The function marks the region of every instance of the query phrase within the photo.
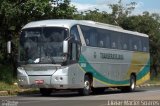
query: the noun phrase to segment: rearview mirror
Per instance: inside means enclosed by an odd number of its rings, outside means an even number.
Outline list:
[[[63,41],[63,53],[66,54],[68,53],[68,41]]]
[[[11,52],[11,41],[8,41],[7,44],[7,53],[10,54]]]

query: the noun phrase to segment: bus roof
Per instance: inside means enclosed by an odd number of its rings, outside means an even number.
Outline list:
[[[70,28],[74,25],[82,25],[94,27],[99,28],[106,29],[118,32],[126,33],[135,35],[139,36],[148,37],[148,35],[141,33],[133,31],[125,30],[122,28],[118,26],[107,24],[97,22],[86,20],[77,20],[61,19],[55,19],[51,20],[47,20],[37,21],[31,22],[24,26],[22,29],[37,27],[61,27]]]

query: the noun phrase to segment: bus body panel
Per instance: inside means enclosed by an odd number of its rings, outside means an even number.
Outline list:
[[[118,33],[131,34],[131,37],[135,35],[135,36],[148,39],[148,35],[135,32],[129,31],[121,29],[113,28],[107,25],[101,24],[101,25],[93,22],[85,21],[55,20],[49,20],[47,21],[39,21],[34,23],[34,22],[26,25],[23,29],[32,28],[30,29],[38,27],[41,28],[42,26],[49,27],[61,27],[68,28],[68,31],[70,31],[72,27],[78,25],[78,29],[81,41],[81,51],[78,60],[77,59],[75,63],[70,63],[64,66],[60,64],[50,64],[48,65],[44,64],[36,65],[38,64],[28,65],[23,65],[19,67],[18,68],[18,78],[19,82],[18,82],[21,87],[32,88],[36,87],[37,88],[42,88],[65,89],[76,89],[83,88],[84,86],[84,77],[86,73],[90,73],[93,77],[93,87],[112,87],[125,86],[129,86],[130,82],[130,78],[131,74],[135,74],[136,78],[136,85],[139,85],[150,79],[150,71],[149,73],[150,67],[150,60],[149,51],[141,52],[129,50],[125,50],[97,47],[87,46],[86,40],[81,29],[80,25],[85,25],[91,27],[97,28]],[[52,46],[55,43],[51,43]]]
[[[83,88],[83,84],[84,78],[83,80],[84,74],[81,70],[80,72],[80,68],[79,64],[73,64],[66,67],[58,67],[55,71],[53,68],[52,73],[54,74],[50,75],[46,72],[48,71],[46,70],[41,71],[46,73],[42,73],[39,71],[30,71],[23,69],[18,68],[18,74],[19,84],[21,87],[28,88],[45,88],[62,89],[72,89]],[[36,81],[43,81],[43,83],[36,83]],[[49,73],[51,71],[50,69]],[[25,67],[27,67],[26,65]]]
[[[93,86],[95,87],[99,87],[118,86],[125,86],[130,84],[130,75],[133,73],[137,74],[136,75],[137,85],[141,84],[148,80],[149,80],[149,58],[149,54],[147,53],[137,52],[131,51],[117,50],[101,48],[91,47],[84,47],[86,46],[82,47],[82,52],[79,63],[80,63],[81,66],[83,71],[87,72],[92,73],[93,77]]]

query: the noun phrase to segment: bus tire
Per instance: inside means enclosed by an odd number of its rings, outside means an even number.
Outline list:
[[[52,93],[52,89],[42,88],[40,88],[40,92],[42,96],[48,96]]]
[[[80,90],[79,94],[80,92],[80,95],[86,96],[90,95],[91,91],[91,80],[89,76],[87,75],[85,75],[84,80],[84,87]]]
[[[135,91],[136,85],[136,77],[133,75],[131,75],[130,80],[130,86],[124,87],[121,88],[121,91],[124,92],[131,92]]]
[[[135,91],[136,85],[136,77],[133,75],[131,75],[130,82],[130,89],[129,87],[130,91],[131,92]]]

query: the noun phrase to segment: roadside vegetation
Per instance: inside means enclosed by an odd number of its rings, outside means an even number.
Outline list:
[[[132,2],[128,4],[125,5],[121,2],[124,0],[120,0],[115,4],[110,4],[108,5],[112,11],[113,12],[109,13],[106,11],[99,11],[98,9],[79,12],[77,11],[76,7],[71,5],[69,0],[4,0],[0,2],[0,35],[0,90],[18,89],[20,89],[16,86],[12,84],[16,81],[16,68],[18,65],[17,60],[18,48],[19,34],[22,27],[29,22],[34,21],[48,19],[70,19],[87,20],[91,20],[104,23],[116,25],[121,27],[127,30],[136,31],[149,35],[150,41],[151,68],[151,80],[157,82],[159,82],[160,78],[160,42],[160,14],[154,13],[149,13],[148,11],[144,11],[142,14],[138,15],[132,15],[133,10],[134,11],[136,4],[136,2]],[[12,40],[12,52],[9,56],[7,53],[6,46],[8,44],[6,44],[8,40]]]
[[[14,91],[12,90],[16,91],[19,91],[20,89],[17,85],[11,84],[6,83],[2,81],[1,83],[0,81],[0,91]]]

